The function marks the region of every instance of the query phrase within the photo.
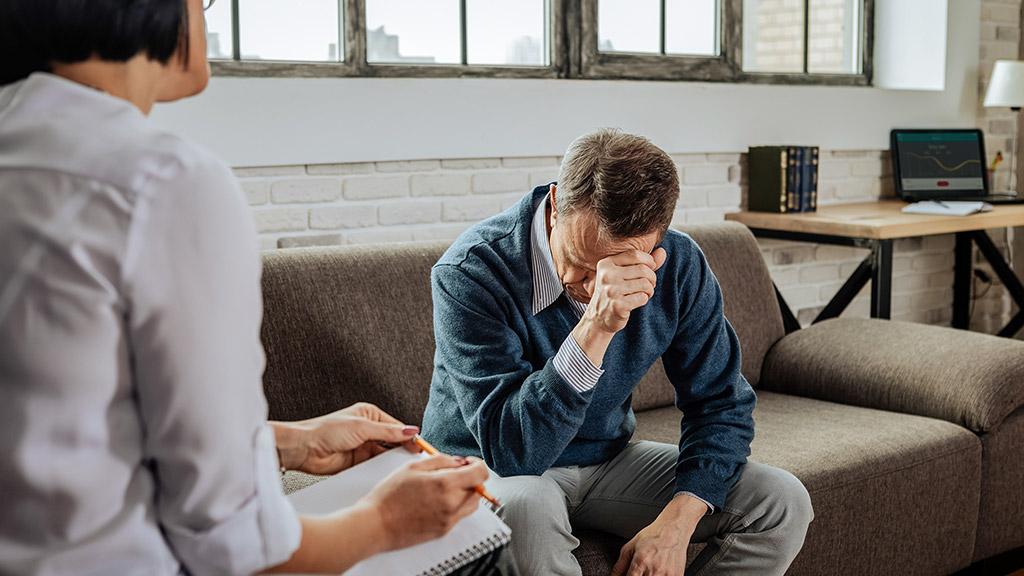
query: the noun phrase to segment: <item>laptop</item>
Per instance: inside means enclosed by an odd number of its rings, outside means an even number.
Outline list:
[[[984,138],[981,129],[893,129],[890,134],[891,154],[895,184],[895,194],[899,199],[909,202],[930,200],[943,201],[979,201],[995,204],[1024,203],[1024,199],[1013,193],[991,194],[987,167],[985,163]]]

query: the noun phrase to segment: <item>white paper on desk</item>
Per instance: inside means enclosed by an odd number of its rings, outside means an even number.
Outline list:
[[[427,575],[439,575],[446,574],[508,543],[511,537],[511,530],[485,505],[481,504],[475,512],[462,520],[446,535],[441,538],[404,549],[379,554],[359,563],[346,572],[344,576]],[[321,482],[297,491],[288,496],[296,510],[301,514],[321,515],[330,513],[353,504],[393,471],[406,463],[428,458],[426,454],[414,454],[402,448],[395,448]]]
[[[976,213],[989,211],[993,209],[992,205],[985,202],[976,201],[920,201],[902,208],[902,212],[910,214],[943,215],[965,216]]]

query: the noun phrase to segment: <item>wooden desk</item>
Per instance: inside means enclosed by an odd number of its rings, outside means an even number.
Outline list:
[[[903,214],[900,210],[906,203],[896,200],[878,201],[822,206],[815,213],[779,214],[756,212],[726,213],[726,219],[743,223],[758,237],[870,248],[870,253],[813,322],[837,317],[867,282],[871,280],[871,317],[890,318],[893,239],[954,233],[956,236],[953,317],[953,327],[968,329],[972,263],[972,243],[976,245],[1004,284],[1020,310],[998,335],[1013,336],[1024,326],[1024,287],[984,230],[1012,226],[1024,226],[1024,204],[996,206],[993,211],[962,217]],[[790,309],[776,289],[788,331],[799,327]]]

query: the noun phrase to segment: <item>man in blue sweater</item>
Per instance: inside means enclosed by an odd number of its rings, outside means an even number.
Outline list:
[[[572,550],[579,544],[572,529],[599,529],[628,538],[612,574],[679,574],[684,570],[688,542],[708,542],[688,574],[782,575],[800,549],[813,512],[803,484],[787,472],[746,460],[753,435],[754,392],[740,372],[740,342],[723,314],[720,288],[701,251],[689,237],[669,228],[680,187],[672,159],[644,138],[606,129],[577,139],[565,154],[558,183],[539,187],[510,209],[465,231],[434,267],[431,274],[436,344],[435,366],[424,421],[424,435],[444,452],[482,457],[492,472],[488,487],[503,503],[502,516],[513,529],[512,553],[524,575],[580,575]],[[629,441],[636,425],[630,402],[633,388],[660,356],[682,413],[679,445]]]

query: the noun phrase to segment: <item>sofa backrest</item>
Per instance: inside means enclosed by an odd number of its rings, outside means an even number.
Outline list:
[[[426,403],[432,371],[434,344],[429,276],[431,267],[449,245],[444,242],[411,242],[394,244],[295,249],[264,252],[263,261],[264,316],[262,338],[267,357],[264,386],[273,420],[297,420],[319,415],[362,401],[375,403],[406,423],[419,423]],[[685,227],[703,249],[723,289],[726,316],[733,322],[743,347],[743,372],[752,383],[757,382],[767,349],[785,333],[769,276],[754,238],[746,228],[736,223]],[[634,407],[638,410],[671,404],[674,395],[659,361],[645,377],[634,396]]]

